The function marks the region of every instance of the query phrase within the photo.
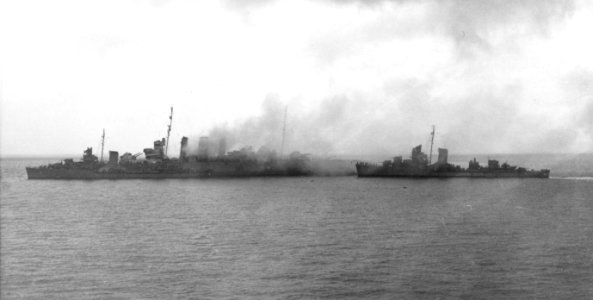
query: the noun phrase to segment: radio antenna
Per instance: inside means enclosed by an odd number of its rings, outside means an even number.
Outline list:
[[[170,122],[168,126],[167,134],[166,145],[165,151],[165,155],[167,155],[168,149],[168,147],[170,135],[172,124],[173,111],[173,107],[171,107],[170,116],[169,115]]]

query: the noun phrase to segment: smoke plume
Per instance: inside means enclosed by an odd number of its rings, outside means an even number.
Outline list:
[[[322,29],[310,39],[309,50],[317,58],[317,62],[330,78],[344,77],[347,72],[386,70],[372,84],[380,88],[373,90],[363,84],[346,89],[316,100],[317,106],[300,110],[298,102],[290,103],[286,144],[288,148],[322,154],[383,154],[406,153],[415,144],[425,144],[432,124],[437,126],[436,144],[449,148],[452,153],[487,153],[580,152],[593,150],[593,111],[590,73],[554,74],[543,76],[549,85],[562,84],[550,88],[534,79],[524,75],[522,60],[530,55],[524,48],[536,38],[546,40],[553,28],[575,12],[578,2],[570,0],[527,1],[457,0],[434,1],[384,0],[324,0],[338,9],[356,6],[362,12],[382,11],[371,18],[352,18],[356,26]],[[224,132],[236,141],[246,140],[276,149],[281,145],[283,106],[278,98],[270,97],[264,102],[262,116],[237,124],[216,127],[212,133]],[[389,72],[389,64],[398,67],[405,64],[399,61],[368,62],[369,53],[381,48],[394,49],[393,56],[410,55],[415,64],[397,74]],[[417,48],[409,53],[392,46],[393,41],[404,45],[424,38],[442,42],[442,47],[429,50]],[[279,4],[283,1],[240,1],[242,11]],[[448,51],[448,44],[454,54],[430,65],[431,57]],[[547,95],[541,91],[547,88],[557,94]],[[226,1],[230,5],[240,6],[236,1]],[[344,69],[343,65],[363,67]]]
[[[221,124],[211,129],[209,135],[212,140],[225,138],[229,150],[252,146],[256,149],[263,146],[281,153],[284,119],[284,109],[288,107],[284,148],[284,155],[294,151],[322,156],[341,155],[351,157],[374,155],[388,156],[408,153],[412,146],[421,144],[427,147],[431,125],[436,125],[435,147],[447,147],[452,154],[481,153],[513,153],[568,152],[575,150],[575,145],[593,144],[591,116],[593,112],[593,102],[588,102],[583,112],[579,106],[574,108],[576,118],[569,124],[554,126],[547,124],[546,115],[529,115],[519,109],[514,100],[523,98],[523,87],[519,85],[471,89],[463,98],[457,99],[435,96],[434,87],[429,83],[406,81],[389,83],[381,94],[337,95],[318,100],[315,106],[305,107],[297,101],[285,103],[276,96],[269,96],[263,101],[261,115],[233,123]],[[576,149],[579,153],[593,149]],[[396,89],[398,97],[391,97]],[[587,133],[586,137],[579,133]]]

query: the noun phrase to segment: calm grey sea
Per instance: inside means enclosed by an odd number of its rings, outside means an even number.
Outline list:
[[[1,165],[0,235],[1,299],[362,299],[450,299],[593,299],[593,163],[592,159],[585,162],[591,165],[573,174],[567,168],[560,177],[548,179],[441,179],[419,180],[340,177],[181,180],[27,181],[24,166],[50,162],[46,160],[2,160]]]

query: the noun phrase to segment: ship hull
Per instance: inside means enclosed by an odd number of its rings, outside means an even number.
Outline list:
[[[357,173],[358,177],[386,177],[409,178],[549,178],[549,170],[535,171],[527,171],[521,172],[514,170],[489,170],[461,171],[445,172],[429,170],[400,170],[378,166],[362,165],[357,165]]]
[[[290,176],[305,176],[309,174],[303,173],[273,172],[242,173],[220,174],[184,172],[168,173],[106,173],[87,171],[80,171],[76,170],[72,171],[48,171],[44,172],[32,171],[27,170],[28,179],[33,180],[88,180],[109,179],[113,180],[118,179],[163,179],[186,178],[226,178],[257,177]]]
[[[160,179],[183,178],[230,178],[253,177],[294,176],[302,176],[313,175],[306,170],[279,168],[267,168],[259,166],[244,167],[235,164],[213,163],[192,164],[183,168],[147,169],[130,168],[104,169],[57,168],[49,168],[45,167],[35,168],[30,167],[26,168],[28,179],[37,180],[49,179],[52,180],[86,180],[109,179],[113,180],[120,179]]]

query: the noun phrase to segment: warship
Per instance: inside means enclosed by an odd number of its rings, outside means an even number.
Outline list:
[[[467,168],[448,163],[448,149],[442,148],[438,148],[438,157],[436,162],[432,164],[432,149],[434,141],[435,130],[434,125],[431,134],[430,152],[429,155],[422,152],[422,144],[413,148],[409,159],[402,159],[402,156],[396,156],[391,160],[387,160],[380,164],[376,164],[365,162],[358,162],[355,164],[358,177],[393,177],[416,178],[448,178],[455,177],[478,178],[549,178],[550,169],[530,170],[522,167],[512,166],[505,162],[500,165],[499,160],[489,159],[487,166],[481,166],[479,162],[474,158],[470,160]]]
[[[309,155],[294,151],[286,157],[263,146],[255,152],[252,147],[244,147],[238,150],[226,152],[226,139],[211,140],[206,136],[199,138],[197,151],[193,151],[188,145],[189,140],[186,136],[181,139],[181,146],[178,158],[169,158],[167,154],[172,121],[173,109],[171,108],[170,120],[167,132],[167,138],[154,141],[152,148],[146,148],[141,152],[134,154],[127,152],[120,156],[118,151],[109,151],[109,157],[107,161],[103,161],[103,155],[105,135],[103,130],[100,158],[93,154],[93,149],[89,147],[83,153],[82,160],[65,159],[60,162],[38,167],[26,167],[28,179],[67,179],[71,180],[114,179],[155,179],[178,178],[258,177],[265,176],[299,176],[322,175],[355,175],[354,170],[340,161],[334,160],[315,160]],[[139,159],[140,155],[144,155],[144,159]],[[283,138],[282,149],[284,148],[284,136]]]

